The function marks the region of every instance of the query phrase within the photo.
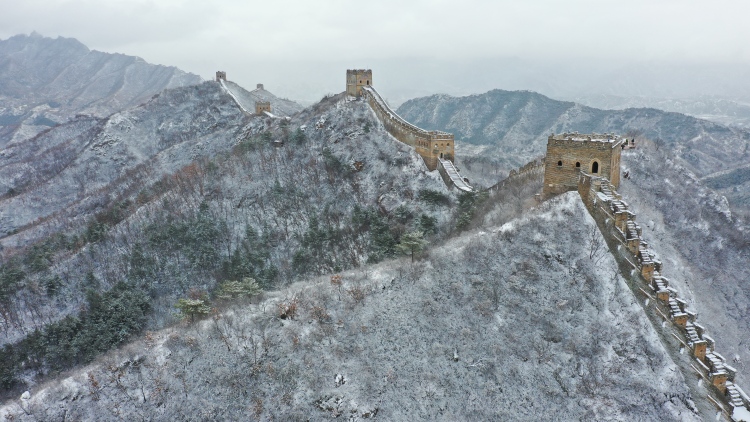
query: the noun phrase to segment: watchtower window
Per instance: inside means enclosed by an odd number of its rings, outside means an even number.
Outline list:
[[[367,85],[369,86],[370,85],[370,81],[368,79],[367,81]]]
[[[575,166],[576,168],[580,168],[581,167],[580,162],[576,162]]]
[[[560,167],[562,167],[562,162],[561,160],[557,162],[557,166]]]
[[[597,174],[599,171],[599,163],[595,161],[594,161],[592,165],[592,169],[591,172],[595,174]]]

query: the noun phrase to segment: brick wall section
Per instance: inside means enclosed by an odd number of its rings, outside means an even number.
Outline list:
[[[541,175],[545,168],[545,158],[543,157],[531,161],[517,169],[514,169],[510,171],[507,178],[488,188],[487,191],[498,190],[507,184],[517,178],[533,174]]]
[[[585,172],[607,177],[615,187],[619,187],[620,175],[620,154],[625,140],[617,136],[609,134],[594,134],[582,135],[575,133],[565,133],[558,135],[552,135],[548,137],[545,168],[543,193],[545,197],[577,189],[579,172]]]
[[[368,86],[361,89],[361,96],[366,99],[378,118],[383,124],[387,131],[396,139],[414,148],[417,153],[422,157],[429,170],[435,170],[438,166],[438,157],[453,162],[454,158],[455,142],[453,134],[440,131],[428,131],[420,128],[406,121],[392,110],[372,86]]]
[[[714,340],[706,334],[704,329],[696,320],[696,313],[689,310],[685,301],[680,298],[677,290],[670,286],[669,280],[662,275],[663,271],[662,264],[642,236],[642,229],[636,221],[636,214],[631,211],[628,205],[617,192],[614,185],[605,178],[592,175],[581,171],[578,178],[578,191],[586,207],[594,219],[610,247],[611,251],[622,267],[630,268],[638,288],[651,299],[646,306],[651,306],[678,330],[681,344],[685,344],[694,358],[693,367],[714,388],[716,392],[730,408],[747,411],[750,406],[750,398],[734,383],[737,370],[727,364],[725,359],[715,351]]]

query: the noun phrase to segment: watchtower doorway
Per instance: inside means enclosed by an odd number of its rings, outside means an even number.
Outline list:
[[[596,161],[595,160],[592,164],[592,171],[591,169],[592,174],[598,174],[599,170],[599,163]]]

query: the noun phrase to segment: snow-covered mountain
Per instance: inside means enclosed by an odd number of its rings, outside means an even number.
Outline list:
[[[622,152],[622,169],[631,177],[621,180],[623,197],[631,206],[665,264],[665,271],[697,310],[727,355],[741,368],[748,368],[750,353],[746,343],[750,327],[750,285],[750,270],[747,263],[750,258],[750,229],[745,218],[748,214],[748,175],[747,164],[750,135],[745,131],[675,113],[668,113],[653,109],[599,110],[569,102],[556,101],[532,92],[491,91],[486,94],[466,97],[432,96],[407,102],[398,110],[402,116],[421,126],[456,132],[457,153],[464,173],[474,180],[486,179],[488,185],[507,174],[503,167],[544,154],[548,134],[569,131],[629,134],[636,136],[638,148]]]
[[[34,139],[43,151],[36,157],[33,148],[6,150],[5,178],[20,181],[18,191],[0,202],[6,233],[2,240],[3,266],[0,270],[0,340],[26,351],[35,329],[53,331],[73,321],[86,321],[87,309],[97,306],[90,299],[91,292],[115,295],[119,288],[148,293],[135,325],[118,326],[117,332],[127,333],[144,324],[155,329],[174,321],[173,308],[176,299],[194,289],[211,292],[218,282],[252,276],[269,290],[305,275],[345,269],[394,256],[401,234],[419,229],[429,237],[444,236],[453,229],[451,204],[456,203],[437,173],[428,173],[421,159],[412,149],[390,137],[364,101],[348,102],[343,95],[331,97],[285,120],[244,113],[216,81],[199,85],[167,90],[146,104],[102,119],[79,119],[57,127]],[[15,360],[8,358],[9,367],[0,365],[0,386],[20,384]],[[74,359],[41,359],[41,373],[90,359],[76,354]],[[59,356],[45,348],[42,355]]]
[[[59,37],[54,39],[33,33],[29,35],[19,35],[0,41],[0,148],[11,142],[23,141],[48,128],[67,121],[80,113],[103,118],[110,114],[142,103],[165,89],[201,83],[201,77],[170,67],[150,64],[137,57],[93,51],[75,39]]]
[[[209,157],[229,150],[235,142],[246,116],[216,82],[205,83],[165,91],[144,104],[105,118],[89,117],[74,118],[71,122],[53,127],[26,141],[11,144],[0,150],[0,190],[5,193],[0,200],[0,228],[3,246],[20,246],[37,239],[54,227],[82,221],[101,207],[106,207],[112,194],[143,188],[135,174],[140,170],[148,172],[150,181],[175,171],[200,157]]]
[[[717,415],[706,384],[690,368],[693,359],[645,313],[575,192],[540,203],[541,175],[528,172],[491,192],[464,194],[449,190],[411,148],[391,138],[365,101],[334,94],[304,110],[263,90],[248,91],[234,84],[209,81],[152,94],[146,102],[106,115],[79,116],[0,150],[0,246],[0,398],[0,417],[17,420],[78,419],[87,420],[280,419],[497,420],[539,419],[632,420],[706,420]],[[669,276],[738,374],[740,386],[748,374],[750,318],[747,226],[708,185],[720,165],[741,168],[748,139],[744,132],[673,113],[645,109],[610,112],[554,100],[529,92],[495,92],[459,99],[437,96],[407,102],[398,112],[418,126],[455,132],[461,169],[497,182],[508,170],[541,154],[550,131],[631,132],[638,137],[638,149],[624,152],[623,167],[629,174],[620,187]],[[218,285],[253,278],[264,292],[251,299],[229,300],[217,290]],[[289,120],[247,113],[256,99],[270,100]],[[417,231],[432,245],[413,262],[404,242]],[[175,305],[188,300],[203,304],[198,313],[175,314]]]

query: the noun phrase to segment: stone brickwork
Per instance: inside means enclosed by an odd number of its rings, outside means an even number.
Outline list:
[[[271,103],[268,101],[256,101],[255,104],[255,113],[257,114],[261,114],[265,112],[271,113]]]
[[[360,97],[362,94],[362,87],[373,85],[372,74],[372,69],[347,69],[346,84],[346,92],[348,96]]]
[[[216,81],[218,82],[222,80],[225,81],[227,81],[226,72],[224,71],[217,71],[216,74]]]
[[[620,154],[625,141],[618,136],[611,134],[590,134],[564,133],[559,135],[550,135],[548,139],[545,166],[543,194],[545,197],[577,189],[579,173],[584,172],[605,177],[617,188],[620,180]]]
[[[453,162],[455,145],[454,134],[440,131],[428,131],[420,128],[406,121],[393,111],[385,102],[373,86],[366,86],[361,89],[362,95],[368,102],[378,118],[383,124],[388,132],[398,140],[414,148],[417,153],[422,157],[429,170],[434,170],[438,168],[438,161],[441,159]]]
[[[680,298],[677,290],[670,286],[669,280],[663,276],[663,267],[656,254],[642,236],[642,228],[636,221],[636,215],[606,178],[580,172],[578,179],[578,191],[588,210],[597,223],[613,254],[622,267],[629,267],[639,290],[649,298],[647,305],[673,326],[678,332],[674,334],[693,356],[693,368],[731,409],[730,414],[745,414],[750,407],[750,399],[735,382],[736,369],[727,364],[726,360],[715,350],[714,340],[705,333],[705,328],[696,322],[697,314],[687,308],[687,302]]]

